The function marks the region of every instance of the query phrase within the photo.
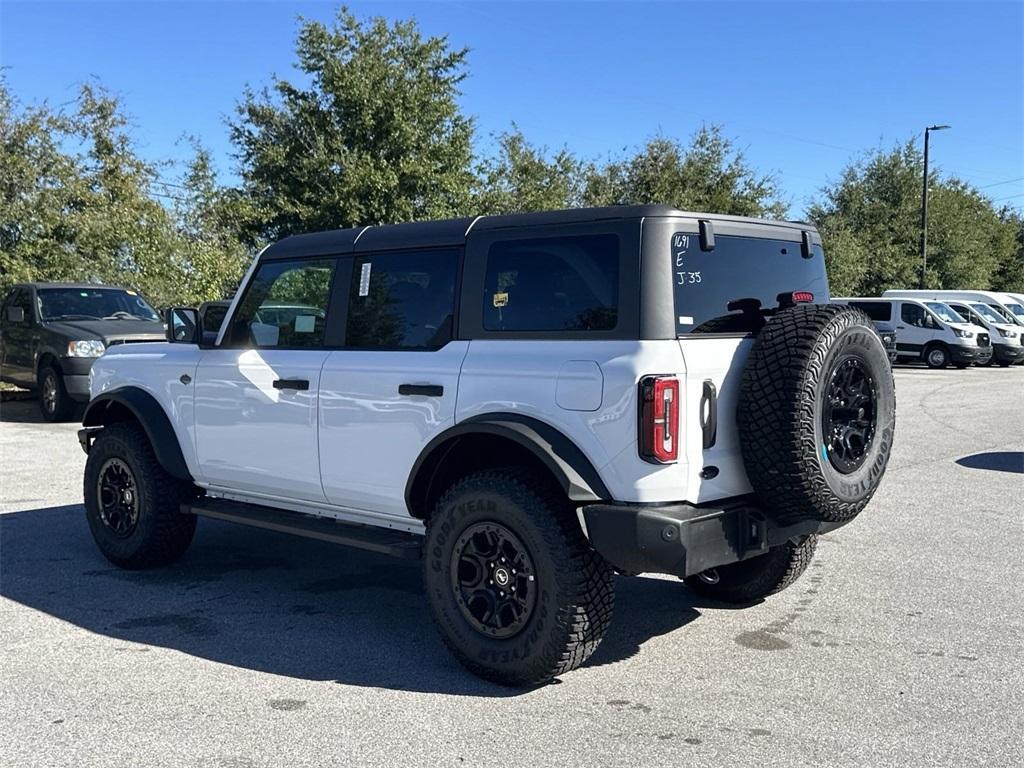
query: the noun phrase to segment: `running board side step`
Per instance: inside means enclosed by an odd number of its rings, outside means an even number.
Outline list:
[[[269,507],[224,499],[203,497],[182,505],[180,512],[258,528],[305,537],[407,559],[420,559],[423,537],[414,534],[339,521],[317,516]]]

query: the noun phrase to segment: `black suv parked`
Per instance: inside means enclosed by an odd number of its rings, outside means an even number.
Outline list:
[[[89,398],[88,375],[94,361],[112,344],[163,340],[165,335],[161,317],[140,295],[131,290],[91,284],[27,283],[14,286],[4,299],[0,313],[0,380],[38,391],[41,412],[48,421],[65,420],[72,414],[73,401],[86,402]]]

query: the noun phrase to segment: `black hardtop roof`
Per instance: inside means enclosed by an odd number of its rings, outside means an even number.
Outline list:
[[[130,290],[121,286],[91,283],[53,282],[35,282],[34,281],[16,283],[12,288],[27,287],[38,289],[61,289],[84,290],[97,290],[101,289],[110,290],[119,290],[123,291]]]
[[[599,207],[459,218],[385,225],[366,226],[289,236],[268,246],[261,254],[261,258],[269,259],[393,250],[408,247],[440,247],[463,245],[470,230],[483,231],[602,221],[626,221],[654,217],[675,217],[725,222],[754,224],[800,231],[817,231],[810,223],[760,219],[722,214],[686,212],[669,205],[640,205]]]

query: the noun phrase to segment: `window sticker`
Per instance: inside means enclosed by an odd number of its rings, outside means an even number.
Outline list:
[[[294,329],[296,333],[312,333],[315,329],[315,316],[311,315],[296,315],[294,323]]]
[[[365,297],[369,295],[370,279],[372,266],[370,262],[365,262],[361,268],[358,296]]]
[[[501,308],[507,306],[509,301],[509,294],[506,292],[498,292],[493,295],[493,306],[496,308]]]
[[[692,316],[678,316],[678,323],[681,325],[693,325],[694,320]]]

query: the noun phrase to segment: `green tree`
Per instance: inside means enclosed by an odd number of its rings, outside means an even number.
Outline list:
[[[1015,211],[1007,207],[1000,211],[1000,217],[1004,225],[1001,230],[1003,241],[998,249],[999,262],[992,280],[993,290],[1024,294],[1024,218],[1019,211]]]
[[[812,205],[808,213],[822,233],[834,293],[876,295],[889,288],[917,287],[920,279],[920,213],[923,160],[912,140],[888,150],[878,150],[846,167],[839,182],[823,189],[823,198]],[[987,289],[993,285],[998,268],[1013,251],[1014,229],[975,188],[955,178],[942,178],[937,171],[929,172],[930,189],[927,287],[937,288]]]
[[[44,105],[21,108],[4,85],[0,83],[0,161],[3,205],[0,218],[0,282],[5,286],[19,280],[83,280],[122,284],[138,289],[158,302],[172,298],[176,278],[173,260],[173,228],[170,213],[148,194],[157,169],[139,158],[126,131],[127,122],[116,99],[97,86],[83,85],[72,112],[55,111]]]
[[[73,249],[75,235],[74,214],[84,206],[89,190],[76,158],[64,151],[60,145],[72,135],[73,127],[70,120],[45,106],[20,107],[4,81],[0,78],[0,290],[4,291],[15,282],[36,279],[60,279],[80,274],[79,264]]]
[[[241,167],[244,193],[251,199],[254,213],[246,228],[247,237],[254,243],[296,232],[457,215],[465,209],[472,180],[472,121],[461,114],[457,101],[459,84],[465,76],[466,50],[451,50],[445,37],[422,37],[414,21],[389,22],[377,17],[363,23],[342,7],[331,27],[311,20],[302,23],[296,44],[297,65],[307,86],[275,77],[271,87],[258,93],[247,88],[230,129]]]
[[[194,153],[177,191],[174,209],[177,223],[178,246],[182,264],[182,284],[176,300],[185,303],[200,303],[207,300],[228,298],[232,296],[254,254],[242,242],[241,223],[255,217],[247,201],[237,190],[219,186],[209,151],[193,138],[191,142]]]
[[[483,215],[558,209],[579,206],[582,197],[583,165],[566,147],[549,156],[547,148],[537,148],[530,143],[515,125],[511,130],[497,136],[497,153],[479,163],[471,213]]]
[[[128,121],[118,100],[99,87],[85,85],[81,89],[73,121],[76,134],[84,148],[79,160],[88,190],[82,205],[71,218],[75,227],[73,249],[79,264],[78,270],[80,277],[105,283],[124,285],[139,290],[159,306],[174,303],[181,276],[171,212],[149,194],[151,186],[158,176],[156,167],[138,156],[127,128]]]
[[[634,157],[589,167],[582,199],[586,205],[603,205],[663,203],[685,210],[695,210],[738,215],[781,218],[789,207],[778,198],[778,189],[775,177],[757,173],[717,125],[701,127],[687,144],[665,137],[652,138]]]

